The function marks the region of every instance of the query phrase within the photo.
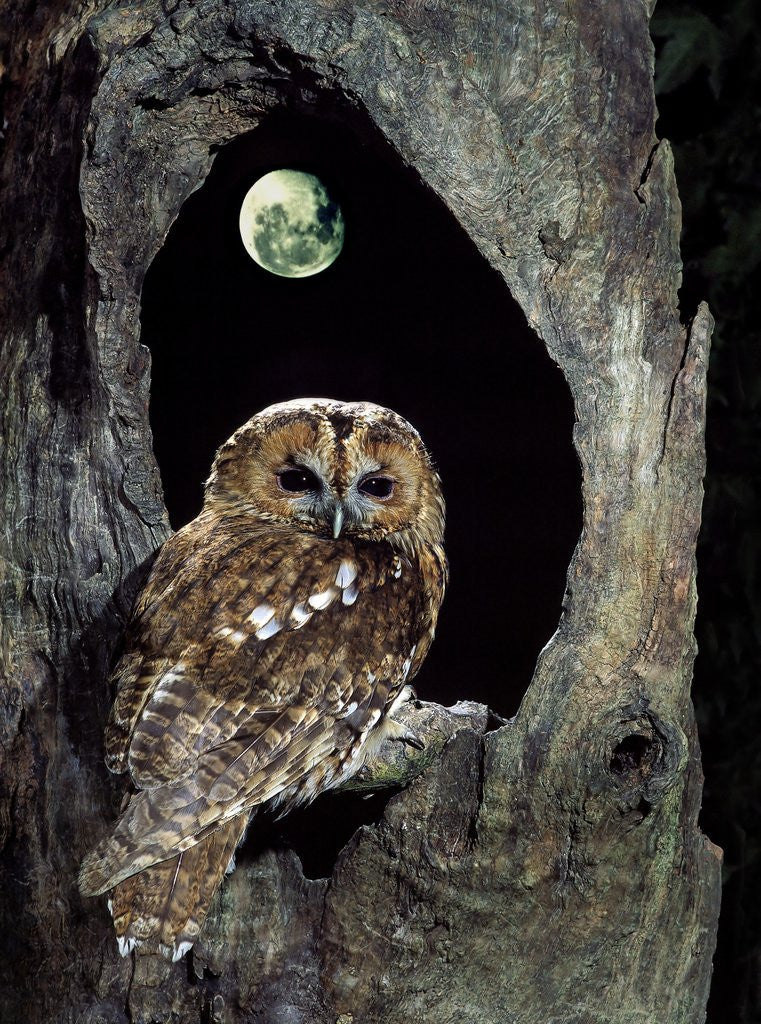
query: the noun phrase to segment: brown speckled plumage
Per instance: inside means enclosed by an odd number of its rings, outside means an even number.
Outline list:
[[[106,737],[107,763],[113,772],[128,772],[137,790],[110,835],[84,860],[79,885],[88,895],[109,892],[117,936],[123,954],[149,939],[176,959],[191,945],[254,808],[266,803],[288,810],[356,773],[384,736],[402,735],[388,712],[425,657],[433,636],[448,572],[442,546],[444,508],[437,477],[417,433],[400,416],[374,405],[302,400],[268,408],[241,427],[216,455],[202,514],[163,545],[135,607],[124,654],[115,671],[118,691]],[[285,488],[297,471],[315,486],[297,494]],[[390,480],[391,494],[375,496],[362,488],[386,489]]]

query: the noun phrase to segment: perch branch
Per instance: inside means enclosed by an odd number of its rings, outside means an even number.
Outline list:
[[[387,739],[380,748],[377,756],[348,781],[338,788],[342,791],[368,792],[380,789],[407,785],[424,771],[439,755],[449,740],[459,731],[469,729],[481,735],[488,731],[490,724],[505,724],[505,720],[494,714],[486,705],[469,701],[461,701],[448,708],[435,703],[412,700],[402,705],[394,715],[395,721],[405,726],[424,743],[423,749],[416,749],[411,744],[395,739]]]

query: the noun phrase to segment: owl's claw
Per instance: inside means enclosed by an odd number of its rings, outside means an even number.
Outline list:
[[[420,751],[425,750],[425,742],[413,731],[407,728],[404,733],[400,736],[400,739],[411,746]]]
[[[393,738],[403,742],[421,751],[425,749],[425,744],[418,734],[407,726],[398,722],[394,722],[394,727]]]
[[[385,727],[386,735],[393,739],[403,741],[418,750],[425,750],[425,743],[410,727],[394,719],[394,714],[402,704],[409,702],[417,703],[417,696],[411,684],[406,684],[396,697],[389,711]]]
[[[384,724],[384,729],[385,737],[408,744],[418,750],[425,750],[425,743],[409,726],[391,718],[387,718]]]

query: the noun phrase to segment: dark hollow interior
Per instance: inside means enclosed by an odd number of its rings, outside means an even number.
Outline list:
[[[204,185],[187,200],[143,283],[142,340],[153,352],[151,422],[170,518],[175,529],[197,515],[214,450],[247,418],[270,403],[303,395],[370,400],[396,409],[419,429],[440,468],[448,507],[446,540],[452,576],[433,649],[415,685],[421,698],[450,703],[458,699],[480,700],[506,716],[514,713],[530,679],[538,653],[557,627],[567,567],[581,527],[580,470],[572,444],[573,409],[568,387],[501,280],[440,201],[383,141],[369,131],[320,117],[280,113],[220,150]],[[259,268],[245,252],[238,230],[238,213],[245,192],[260,175],[281,166],[309,170],[323,179],[341,203],[346,224],[345,248],[331,268],[309,279],[283,279]]]

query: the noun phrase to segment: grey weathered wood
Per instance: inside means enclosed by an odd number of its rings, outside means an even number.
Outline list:
[[[706,355],[712,322],[704,307],[687,330],[677,317],[680,212],[669,145],[656,142],[646,4],[632,0],[607,5],[449,0],[424,4],[265,0],[110,6],[91,0],[29,10],[16,1],[4,5],[5,143],[0,180],[2,380],[0,704],[2,899],[0,969],[3,1020],[45,1021],[480,1022],[693,1022],[703,1020],[719,898],[719,854],[696,828],[702,775],[689,695],[695,602],[694,547],[700,512]],[[222,888],[190,965],[118,958],[104,906],[79,898],[74,882],[78,861],[114,813],[120,795],[101,763],[107,665],[145,562],[169,533],[148,429],[149,358],[138,342],[142,276],[187,196],[204,181],[217,146],[252,128],[285,97],[298,108],[325,98],[357,125],[373,126],[444,202],[506,283],[567,378],[578,413],[575,441],[583,469],[584,528],[569,571],[566,607],[515,721],[489,733],[478,716],[389,804],[381,824],[360,830],[342,854],[330,881],[305,881],[295,854],[271,852],[240,868]]]

